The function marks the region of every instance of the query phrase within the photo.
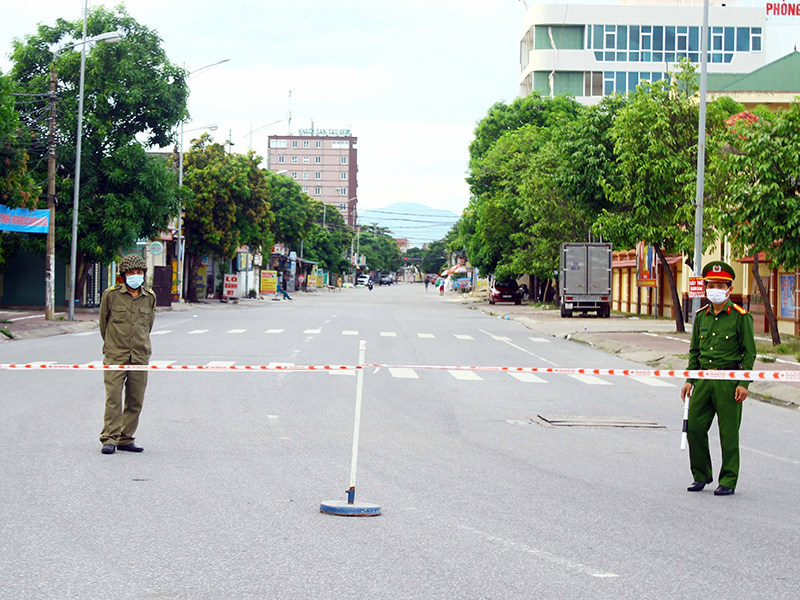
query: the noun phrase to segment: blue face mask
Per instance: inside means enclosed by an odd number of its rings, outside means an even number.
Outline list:
[[[133,275],[126,275],[126,284],[132,289],[137,289],[142,286],[144,280],[144,276],[140,274],[135,274]]]

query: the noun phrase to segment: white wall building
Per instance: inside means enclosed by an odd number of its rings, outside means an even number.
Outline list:
[[[683,57],[700,64],[700,32],[703,20],[702,0],[629,0],[622,4],[542,4],[531,6],[522,24],[520,47],[520,96],[526,96],[535,91],[543,95],[570,94],[583,104],[595,104],[603,96],[617,92],[623,94],[635,88],[640,80],[656,81],[677,68],[676,63]],[[764,6],[742,8],[738,1],[711,0],[709,23],[711,32],[708,59],[708,73],[744,74],[766,65],[767,36],[767,11]]]

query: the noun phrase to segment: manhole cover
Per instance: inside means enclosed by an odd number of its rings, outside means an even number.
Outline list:
[[[612,428],[635,429],[666,429],[665,426],[652,421],[634,418],[607,416],[587,416],[565,415],[539,415],[531,421],[547,426],[556,427],[591,428]]]

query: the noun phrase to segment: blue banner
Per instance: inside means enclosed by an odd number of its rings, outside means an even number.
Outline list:
[[[11,209],[4,205],[0,204],[0,230],[28,233],[47,233],[49,225],[49,217],[50,211],[47,209],[40,210],[16,209]]]

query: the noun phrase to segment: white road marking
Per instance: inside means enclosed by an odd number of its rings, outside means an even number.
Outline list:
[[[534,342],[539,343],[550,343],[550,340],[544,338],[530,337],[529,339]]]
[[[102,360],[97,360],[86,363],[82,363],[81,366],[92,366],[96,367],[104,365]]]
[[[674,385],[662,379],[652,377],[636,376],[632,376],[629,378],[653,387],[675,387]]]
[[[308,329],[303,331],[304,334],[319,334],[321,331],[321,329]]]
[[[413,369],[407,368],[389,368],[388,370],[392,376],[396,378],[415,379],[419,379],[419,377]]]
[[[285,330],[283,329],[269,329],[265,331],[267,332],[265,333],[272,334],[278,334],[283,332]]]
[[[744,446],[740,446],[740,448],[748,451],[752,452],[778,460],[791,463],[791,464],[800,465],[800,460],[796,460],[776,455]]]
[[[461,529],[480,536],[489,541],[495,542],[514,550],[525,552],[545,561],[561,566],[569,570],[600,578],[617,578],[617,574],[602,571],[570,560],[531,546],[503,538],[465,525],[457,525]]]
[[[176,362],[177,361],[172,360],[166,361],[168,360],[163,360],[157,361],[159,360],[155,361],[150,361],[149,365],[153,366],[162,367],[170,365]]]
[[[540,360],[553,366],[558,366],[557,364],[536,354],[531,352],[526,349],[514,344],[507,339],[509,338],[503,338],[499,336],[496,336],[488,332],[483,330],[478,330],[488,335],[497,341],[501,341],[515,348]]]
[[[470,381],[482,381],[483,379],[473,371],[448,370],[449,373],[455,378],[459,380]]]
[[[511,340],[511,338],[504,336],[500,336],[492,335],[493,339],[497,340],[495,341],[510,342]]]
[[[358,331],[350,330],[343,330],[342,333],[342,335],[354,336],[358,335],[359,332]]]
[[[455,334],[455,336],[457,339],[464,340],[471,340],[475,339],[471,336],[469,335],[463,335]]]
[[[86,331],[88,332],[84,332],[73,334],[76,336],[86,336],[95,335],[99,334],[99,331]]]
[[[151,332],[151,335],[163,335],[168,334],[172,332],[172,330],[162,330],[158,331],[155,331]]]
[[[203,334],[208,332],[210,330],[204,329],[197,329],[199,330],[195,330],[188,332],[189,335],[196,334]]]
[[[419,333],[417,334],[419,338],[430,339],[431,339],[435,338],[434,334],[426,333]]]
[[[578,374],[572,374],[568,376],[580,382],[590,385],[612,385],[611,382],[604,380],[592,375]]]
[[[520,381],[530,383],[546,383],[548,382],[532,373],[509,373],[512,377]]]
[[[235,365],[235,361],[210,361],[204,366],[215,367],[227,367]]]
[[[397,337],[397,334],[394,332],[380,332],[380,335],[383,337]]]
[[[227,333],[232,334],[238,334],[243,333],[247,331],[246,329],[234,329],[227,331]]]

